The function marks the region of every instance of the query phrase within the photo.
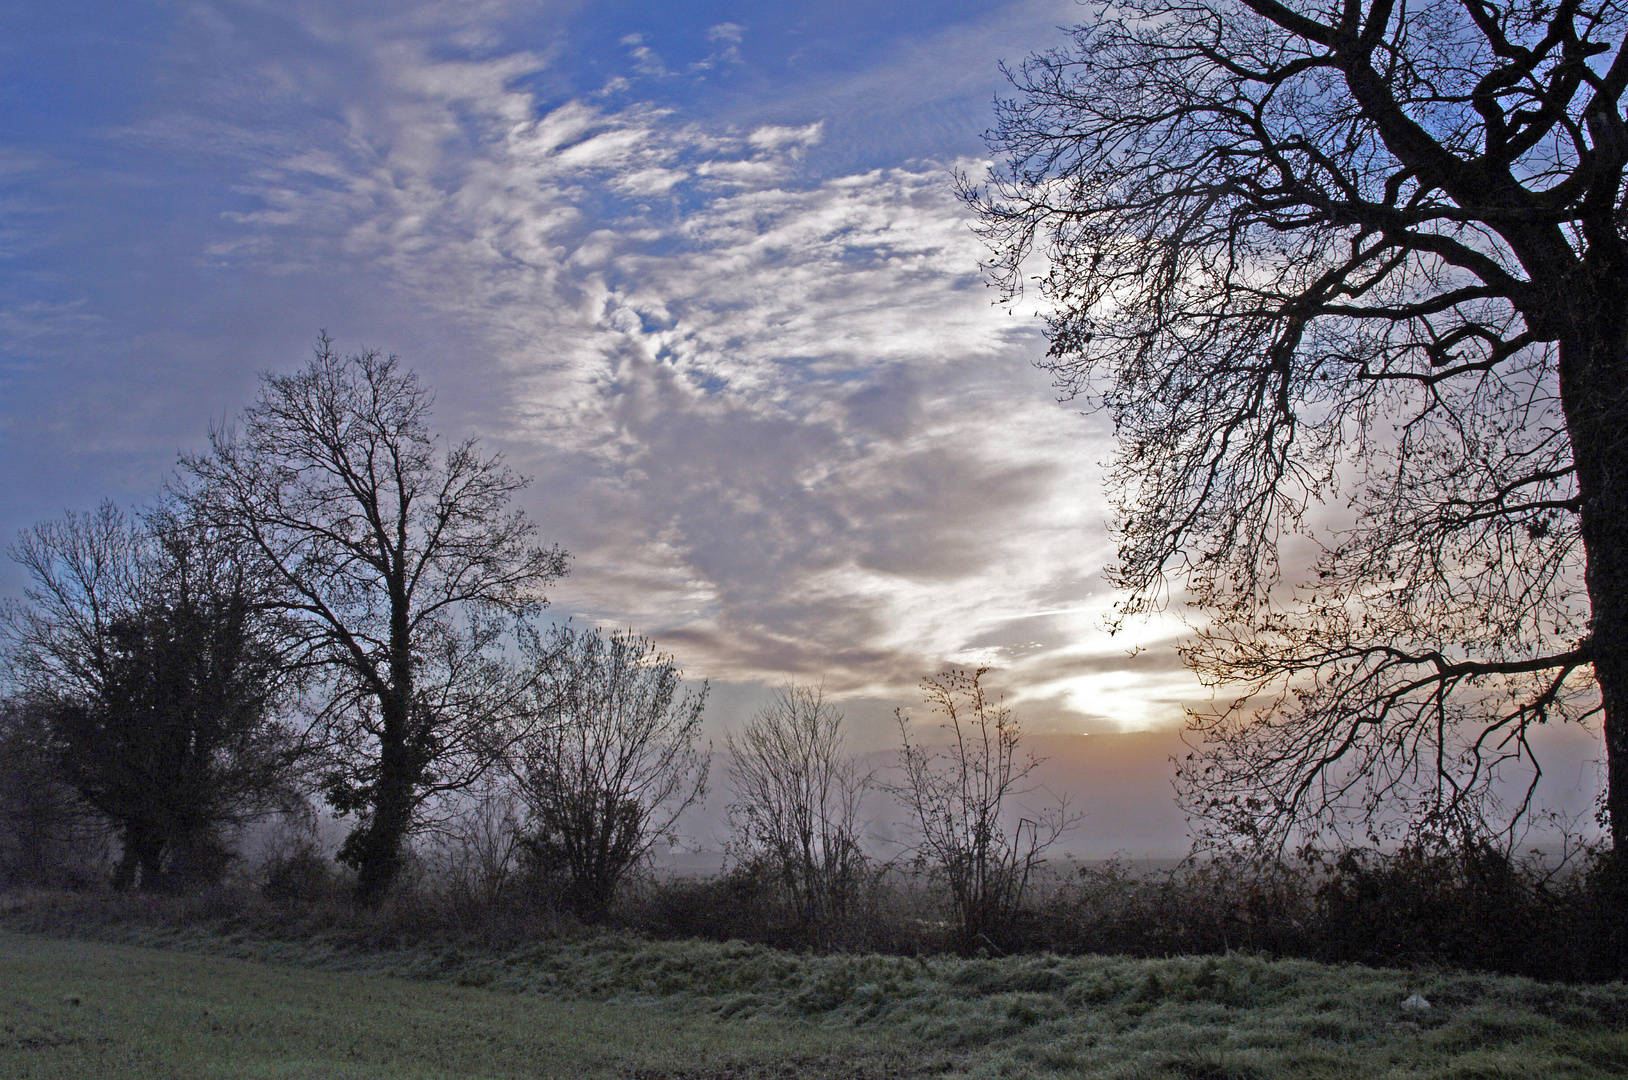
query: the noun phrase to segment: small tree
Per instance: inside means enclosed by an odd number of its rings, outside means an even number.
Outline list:
[[[858,775],[854,762],[843,754],[842,714],[824,698],[822,687],[787,685],[727,739],[730,781],[735,800],[729,808],[739,851],[767,860],[800,919],[808,926],[834,922],[847,916],[867,863],[861,842],[859,804],[871,777]]]
[[[504,718],[516,687],[493,655],[509,620],[536,612],[545,601],[539,590],[566,572],[565,552],[535,545],[535,526],[508,504],[526,482],[470,439],[444,448],[428,428],[432,396],[396,360],[373,351],[342,356],[322,334],[310,365],[291,375],[266,375],[258,401],[244,412],[239,426],[211,430],[209,454],[182,458],[193,483],[184,496],[198,514],[256,553],[276,587],[276,604],[302,633],[311,660],[331,675],[325,718],[333,750],[327,793],[334,808],[361,818],[339,855],[358,870],[357,895],[366,903],[379,901],[402,865],[403,845],[425,800],[473,784],[503,753]]]
[[[291,803],[300,743],[275,717],[292,681],[280,628],[262,612],[252,580],[224,541],[161,512],[134,523],[109,504],[97,512],[35,526],[23,534],[12,553],[36,581],[25,604],[9,609],[7,625],[11,669],[29,703],[44,719],[45,748],[58,776],[95,812],[115,827],[123,848],[114,884],[150,888],[170,880],[217,877],[226,856],[219,833]]]
[[[1078,821],[1061,799],[1037,813],[1029,810],[1011,827],[1007,821],[1019,798],[1035,789],[1024,782],[1042,761],[1031,754],[1020,758],[1021,729],[1009,710],[988,696],[980,681],[987,668],[970,673],[956,669],[924,680],[921,685],[932,711],[941,714],[949,740],[942,749],[929,749],[913,737],[911,722],[901,711],[896,713],[902,741],[900,763],[905,779],[890,789],[907,807],[919,837],[919,851],[929,864],[944,874],[962,933],[969,941],[985,934],[1017,911],[1034,870],[1043,860],[1044,852]]]
[[[681,675],[671,656],[656,652],[653,643],[626,630],[608,635],[561,627],[540,652],[538,661],[548,676],[535,682],[532,734],[517,743],[511,766],[518,792],[528,811],[523,842],[537,870],[564,877],[569,904],[584,918],[597,918],[606,910],[625,874],[670,833],[679,816],[704,794],[709,761],[696,749],[707,688],[682,692]]]

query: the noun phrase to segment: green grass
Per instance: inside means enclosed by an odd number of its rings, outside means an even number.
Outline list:
[[[641,1003],[569,1000],[365,974],[308,970],[184,952],[0,933],[0,1075],[9,1078],[104,1078],[288,1078],[292,1080],[428,1080],[432,1078],[776,1076],[787,1065],[791,1075],[877,1077],[895,1074],[898,1055],[882,1052],[877,1040],[815,1026],[729,1022],[705,1013]]]
[[[192,929],[123,926],[85,929],[122,942],[71,940],[0,932],[0,1077],[485,1077],[792,1078],[932,1075],[1270,1080],[1389,1077],[1446,1080],[1619,1077],[1628,1073],[1628,986],[1570,987],[1496,976],[1408,972],[1241,956],[1170,959],[1018,957],[995,960],[796,955],[739,943],[653,942],[615,935],[542,941],[504,953],[450,947],[371,951],[324,940],[270,942]],[[1415,992],[1432,1001],[1428,1011],[1408,1012],[1399,1003]]]

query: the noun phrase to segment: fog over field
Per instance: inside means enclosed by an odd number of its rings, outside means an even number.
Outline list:
[[[1066,868],[1071,860],[1128,859],[1135,864],[1147,859],[1163,866],[1190,853],[1187,823],[1172,795],[1172,758],[1182,758],[1190,749],[1178,729],[1116,733],[1038,733],[1024,744],[1041,760],[1027,794],[1014,800],[1013,821],[1026,809],[1041,809],[1060,796],[1082,818],[1049,852],[1054,866]],[[1579,818],[1590,812],[1597,785],[1598,737],[1584,729],[1558,726],[1544,730],[1536,741],[1546,769],[1536,796],[1539,803]],[[724,781],[727,760],[720,753],[713,762],[714,791],[680,821],[680,846],[657,857],[659,865],[707,873],[722,865],[722,851],[730,834],[726,807],[731,796]],[[886,859],[904,854],[910,834],[903,809],[883,792],[875,792],[866,802],[868,833],[874,854]],[[883,782],[896,779],[893,750],[879,750],[864,756],[861,763]],[[1539,823],[1516,850],[1540,849],[1550,856],[1556,836]]]

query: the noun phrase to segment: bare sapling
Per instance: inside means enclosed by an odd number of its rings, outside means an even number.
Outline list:
[[[1020,753],[1022,730],[1009,709],[990,696],[980,681],[988,669],[954,670],[923,680],[921,686],[931,710],[940,715],[948,739],[941,748],[923,743],[902,711],[896,712],[901,738],[900,763],[903,779],[888,788],[906,807],[918,836],[917,852],[926,864],[944,876],[962,935],[968,942],[987,937],[991,929],[1017,912],[1036,868],[1044,861],[1044,853],[1082,817],[1068,811],[1066,799],[1058,798],[1037,810],[1020,805],[1019,799],[1042,790],[1028,780],[1043,759]],[[1013,813],[1021,814],[1015,824],[1007,825]]]
[[[804,926],[832,925],[848,918],[868,867],[859,815],[860,802],[873,783],[844,752],[841,712],[825,699],[823,687],[787,685],[727,739],[729,781],[735,798],[728,809],[739,855],[766,862],[795,914]]]

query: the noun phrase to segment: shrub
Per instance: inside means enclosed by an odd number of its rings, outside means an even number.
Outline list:
[[[259,893],[265,899],[277,904],[294,904],[328,899],[335,893],[337,885],[334,863],[325,855],[314,829],[294,827],[285,828],[274,835],[258,867]]]
[[[734,837],[731,847],[760,872],[777,879],[781,902],[806,926],[831,932],[852,919],[871,867],[863,849],[859,804],[872,782],[844,752],[841,712],[825,700],[822,687],[787,685],[728,738],[730,784],[735,798],[729,809]]]

